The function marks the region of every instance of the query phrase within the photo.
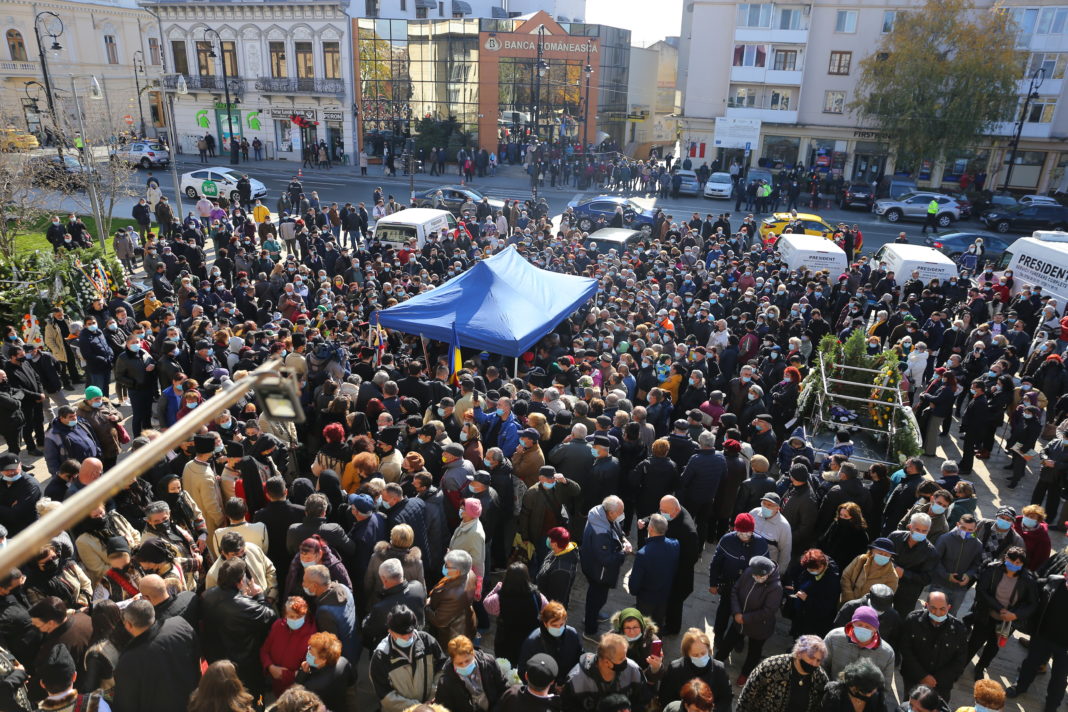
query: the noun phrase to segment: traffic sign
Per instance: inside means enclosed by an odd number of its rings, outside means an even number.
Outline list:
[[[123,118],[124,122],[128,125],[132,125],[134,122],[133,116],[129,114],[123,116]]]

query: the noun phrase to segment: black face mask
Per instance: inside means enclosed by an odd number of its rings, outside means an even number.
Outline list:
[[[47,574],[51,576],[57,573],[60,567],[60,563],[58,558],[54,558],[44,564],[42,569],[43,573]]]
[[[612,668],[615,673],[619,674],[623,672],[627,669],[628,665],[627,664],[627,660],[621,661],[623,662],[613,664]]]
[[[804,674],[808,675],[813,673],[819,666],[808,662],[802,658],[798,658],[798,662]]]

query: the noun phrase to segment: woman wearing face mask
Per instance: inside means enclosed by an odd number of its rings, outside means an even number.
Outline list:
[[[991,562],[982,569],[976,587],[972,631],[968,643],[968,660],[982,649],[982,653],[975,665],[975,680],[983,679],[986,669],[996,656],[1003,644],[998,640],[1011,638],[1013,630],[1025,624],[1036,608],[1038,596],[1037,582],[1034,573],[1027,566],[1028,553],[1018,547],[1012,547],[1006,553],[1004,559]]]
[[[716,659],[724,663],[736,645],[744,639],[747,644],[747,654],[736,682],[737,686],[744,686],[749,676],[757,666],[761,658],[764,645],[774,632],[777,614],[783,595],[778,569],[772,560],[762,555],[751,558],[748,566],[731,589],[731,600],[732,622],[722,640],[717,640]]]
[[[868,552],[859,556],[850,563],[842,574],[841,583],[842,594],[840,604],[866,595],[875,584],[882,583],[897,591],[899,580],[893,561],[896,548],[893,542],[887,538],[877,538],[868,547]]]
[[[260,661],[270,680],[273,693],[279,695],[292,685],[296,674],[301,665],[305,661],[310,639],[317,631],[314,616],[308,616],[308,603],[300,596],[292,596],[286,600],[284,617],[275,620],[260,650]]]
[[[794,638],[806,634],[825,635],[832,627],[837,611],[837,597],[840,591],[840,579],[838,565],[819,549],[810,549],[801,556],[799,573],[787,576],[784,582],[784,593],[786,597],[783,609],[784,615],[792,619],[790,634]]]
[[[1036,504],[1032,504],[1023,508],[1021,515],[1016,520],[1012,529],[1023,538],[1027,555],[1027,567],[1032,571],[1037,571],[1051,556],[1051,544],[1046,521],[1046,512],[1042,506]]]
[[[828,684],[824,693],[821,712],[882,712],[887,709],[887,697],[894,699],[891,692],[884,692],[886,676],[878,667],[869,660],[862,659],[854,662],[845,667],[836,679]]]
[[[808,710],[819,709],[829,678],[821,666],[827,653],[825,643],[819,637],[810,635],[799,637],[790,653],[769,657],[758,666],[739,696],[736,710],[759,710],[763,712],[787,712],[795,709]],[[790,704],[796,700],[801,703],[796,706]]]
[[[334,634],[326,632],[317,632],[309,637],[304,660],[295,676],[294,682],[317,695],[327,708],[333,710],[347,710],[347,689],[354,681],[355,672],[348,659],[342,656],[342,644]]]
[[[468,637],[460,635],[449,640],[447,650],[450,660],[445,665],[435,695],[435,702],[452,712],[487,712],[494,707],[507,688],[508,683],[494,657],[480,650],[476,650]]]
[[[686,707],[686,712],[692,712],[691,703],[686,701],[686,688],[693,685],[695,679],[701,681],[709,690],[712,704],[704,709],[719,712],[730,710],[733,694],[728,674],[723,663],[711,657],[712,643],[704,630],[697,628],[690,628],[683,635],[681,643],[681,656],[667,664],[660,683],[659,701],[665,710],[677,708],[676,712],[683,712],[678,702],[680,698]]]
[[[203,398],[199,391],[195,389],[195,385],[190,378],[183,385],[182,401],[177,413],[177,418],[180,419],[193,410],[200,406],[203,401]]]
[[[635,608],[625,608],[612,615],[610,622],[611,632],[617,633],[626,638],[628,644],[627,657],[636,663],[650,682],[658,681],[665,670],[663,662],[663,654],[653,655],[652,649],[655,642],[659,642],[658,627],[655,622],[644,616]]]
[[[863,604],[853,612],[850,623],[830,631],[823,640],[828,650],[823,665],[832,679],[838,679],[847,667],[860,661],[867,661],[875,665],[884,680],[893,681],[895,652],[879,635],[880,621],[876,610]],[[892,696],[894,691],[887,686],[886,693]],[[885,709],[885,705],[873,709]]]

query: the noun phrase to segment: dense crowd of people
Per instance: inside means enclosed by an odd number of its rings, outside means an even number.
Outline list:
[[[145,269],[149,290],[135,308],[125,288],[95,298],[77,318],[57,304],[37,344],[8,326],[0,375],[0,420],[8,449],[0,458],[0,544],[19,533],[224,391],[244,393],[81,521],[43,545],[23,567],[0,573],[0,709],[21,710],[353,710],[356,679],[364,674],[383,711],[490,712],[666,710],[670,712],[943,712],[962,676],[974,676],[974,710],[998,711],[1048,667],[1044,712],[1059,709],[1068,676],[1066,552],[1053,552],[1050,530],[1063,531],[1062,495],[1068,480],[1068,381],[1063,364],[1068,328],[1041,289],[989,271],[926,283],[860,255],[843,274],[788,270],[748,215],[738,226],[727,215],[676,219],[659,211],[651,234],[625,253],[595,248],[564,213],[558,229],[514,206],[451,232],[403,245],[374,241],[367,214],[351,223],[283,214],[278,221],[260,204],[224,208],[209,200],[185,218],[143,223],[129,267]],[[459,370],[450,370],[447,346],[378,328],[372,314],[440,285],[480,259],[512,246],[543,269],[595,277],[602,289],[517,361],[470,351]],[[844,428],[827,451],[814,449],[796,416],[802,383],[825,336],[846,340],[859,330],[869,352],[895,355],[929,457],[958,428],[963,457],[931,469],[921,457],[860,467],[860,448]],[[268,359],[280,359],[300,382],[304,423],[268,419],[241,380]],[[1011,488],[1031,480],[1033,502],[1020,510],[978,501],[974,459],[1005,465]],[[1027,656],[1008,690],[984,675],[1003,645],[1029,633]],[[682,625],[695,606],[695,569],[707,551],[711,631]],[[788,654],[764,656],[764,645],[784,626],[796,643]],[[610,592],[623,586],[633,605],[607,611]],[[34,474],[20,456],[23,444],[49,471]]]

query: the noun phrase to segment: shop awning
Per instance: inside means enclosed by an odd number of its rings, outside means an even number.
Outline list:
[[[507,19],[509,16],[508,12],[502,7],[493,6],[489,9],[491,9],[491,17],[494,18]]]
[[[463,0],[452,0],[452,14],[472,14],[472,8],[470,4]]]

